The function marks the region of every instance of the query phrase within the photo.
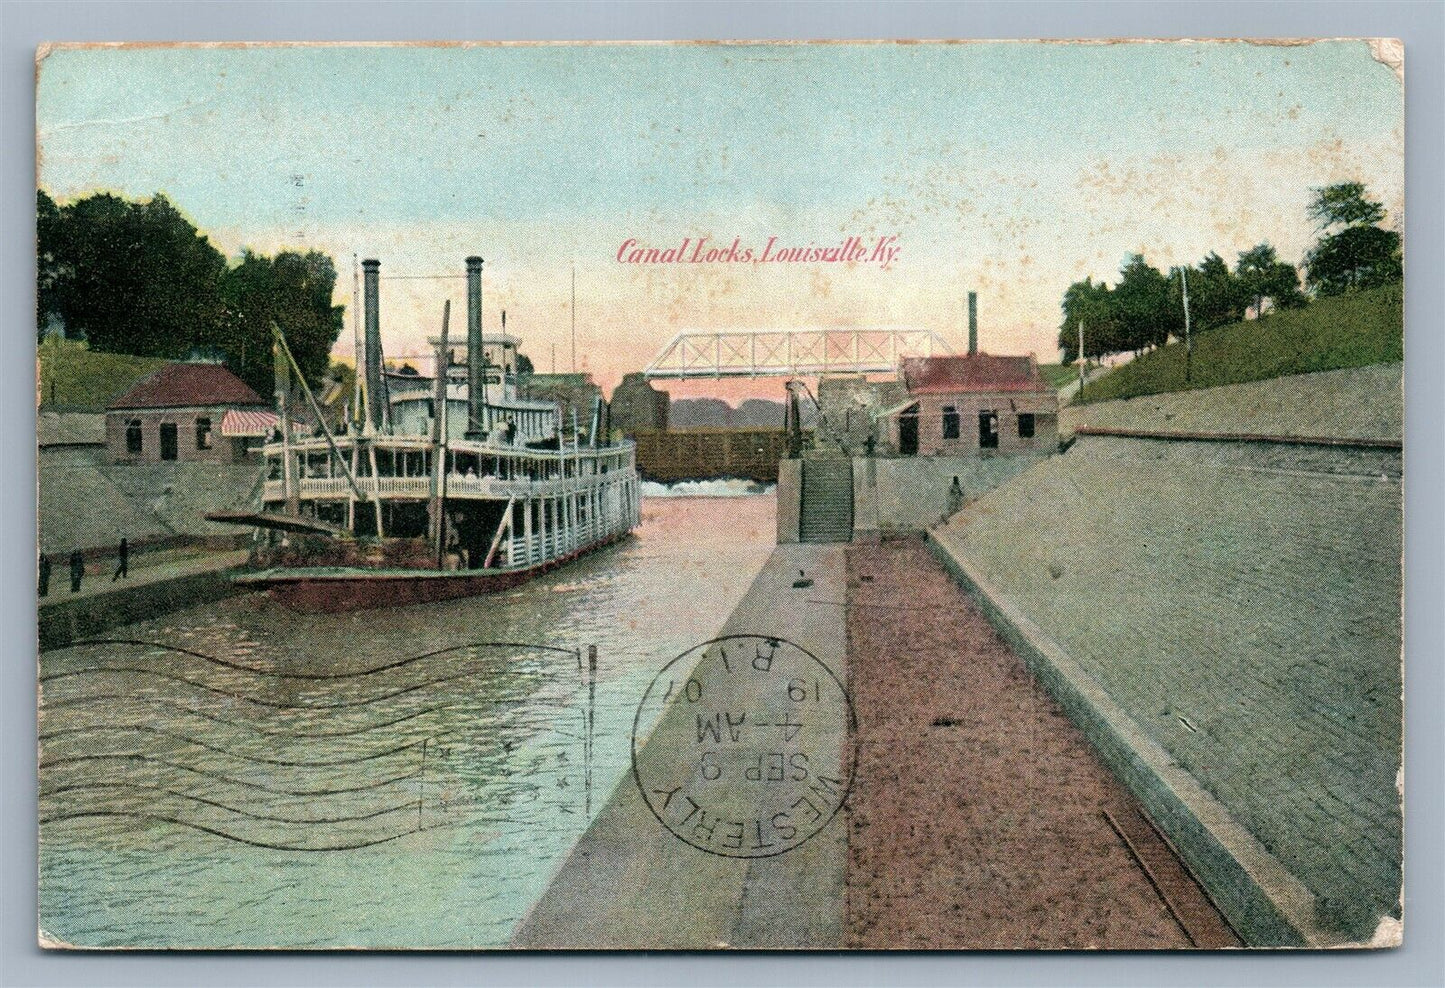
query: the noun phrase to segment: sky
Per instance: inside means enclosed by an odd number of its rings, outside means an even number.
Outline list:
[[[1403,205],[1403,83],[1361,40],[1294,45],[1234,43],[741,45],[140,47],[57,48],[41,61],[37,86],[38,184],[62,203],[103,189],[137,199],[163,192],[224,252],[319,249],[338,260],[337,302],[349,310],[337,354],[351,356],[352,256],[382,261],[382,326],[389,356],[422,352],[439,327],[444,298],[464,311],[464,257],[485,257],[484,326],[498,330],[500,310],[540,370],[570,370],[572,269],[575,273],[577,365],[609,388],[683,330],[895,326],[933,330],[961,351],[966,342],[966,292],[978,292],[981,349],[1056,360],[1061,294],[1085,275],[1113,282],[1126,255],[1139,252],[1161,270],[1217,252],[1227,260],[1263,240],[1297,263],[1318,234],[1305,213],[1312,187],[1362,180],[1401,229]],[[624,241],[662,249],[707,236],[709,246],[835,247],[848,238],[898,237],[894,263],[621,264]],[[662,384],[678,396],[780,397],[780,380]]]

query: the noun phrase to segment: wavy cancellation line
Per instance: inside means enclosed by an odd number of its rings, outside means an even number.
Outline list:
[[[104,790],[137,790],[165,795],[220,809],[241,816],[260,821],[296,825],[325,825],[363,821],[403,811],[418,812],[422,800],[413,800],[361,814],[314,818],[299,818],[265,815],[205,797],[179,791],[165,787],[133,782],[99,782],[95,783],[84,783],[54,788],[43,794],[50,798],[71,793]],[[56,814],[39,820],[42,824],[50,821],[71,818],[74,814]]]
[[[356,700],[349,700],[326,704],[285,702],[261,699],[249,694],[217,687],[186,677],[140,667],[126,666],[103,666],[52,674],[42,678],[42,682],[82,675],[97,675],[109,673],[130,673],[149,676],[183,684],[220,696],[274,709],[297,710],[331,710],[352,708],[370,705],[474,676],[487,670],[475,669],[453,675],[436,678],[391,692]],[[85,701],[83,697],[70,700],[44,704],[48,709],[74,705]]]
[[[62,729],[38,735],[41,741],[56,739],[63,736],[80,736],[106,732],[141,733],[189,744],[217,753],[256,763],[287,767],[307,768],[348,766],[376,760],[422,746],[426,739],[420,739],[382,751],[330,760],[282,760],[249,755],[235,750],[214,745],[182,733],[141,725],[97,725],[92,726]],[[53,765],[105,756],[102,753],[62,757],[39,763],[42,769]]]
[[[302,797],[329,796],[371,791],[391,784],[418,777],[423,771],[424,765],[419,758],[417,767],[409,772],[353,786],[317,789],[288,789],[269,786],[236,778],[225,774],[139,753],[113,753],[78,757],[64,760],[68,764],[78,764],[88,761],[112,760],[137,762],[164,767],[197,775],[222,783],[254,789],[276,795]],[[42,789],[41,796],[49,795],[48,791]],[[61,764],[61,759],[50,765]]]
[[[231,670],[284,679],[333,681],[366,677],[412,665],[417,662],[468,649],[485,648],[501,648],[540,651],[567,655],[577,659],[581,650],[529,643],[505,642],[478,642],[451,646],[363,670],[329,673],[292,673],[261,669],[219,658],[189,649],[157,642],[129,639],[89,639],[66,646],[72,648],[121,645],[159,649],[191,656]],[[70,672],[41,677],[41,681],[66,675]],[[88,667],[93,670],[101,667]]]
[[[173,817],[136,811],[106,810],[90,810],[58,815],[43,819],[40,823],[56,823],[73,820],[105,818],[126,818],[166,824],[198,831],[232,842],[269,850],[303,852],[322,852],[355,850],[388,843],[430,828],[420,826],[368,840],[321,846],[285,844],[244,837],[220,829]]]
[[[225,718],[208,711],[191,707],[162,698],[128,693],[104,693],[45,704],[46,709],[79,705],[86,703],[106,703],[116,701],[135,701],[168,708],[182,714],[193,715],[217,724],[244,729],[263,736],[310,740],[351,737],[413,721],[434,713],[461,708],[461,704],[442,704],[425,708],[393,719],[336,731],[271,730],[249,720]]]

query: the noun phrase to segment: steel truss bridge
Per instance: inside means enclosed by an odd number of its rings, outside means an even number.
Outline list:
[[[854,374],[895,372],[901,358],[952,354],[948,344],[933,331],[901,328],[877,327],[848,329],[813,329],[778,331],[684,331],[676,334],[643,371],[647,379],[698,379],[732,377],[788,376],[796,377],[840,373]]]

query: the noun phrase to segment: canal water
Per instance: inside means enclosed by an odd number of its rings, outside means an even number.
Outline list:
[[[715,635],[773,549],[774,497],[756,497],[646,498],[635,537],[509,593],[439,604],[343,615],[297,615],[256,594],[233,598],[113,630],[113,644],[68,647],[42,655],[40,925],[44,935],[76,945],[147,947],[483,947],[504,945],[574,842],[629,770],[629,737],[637,705],[654,673],[676,655]],[[592,688],[585,672],[589,644],[597,646],[598,668]]]

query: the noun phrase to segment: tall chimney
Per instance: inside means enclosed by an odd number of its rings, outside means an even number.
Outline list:
[[[365,333],[365,381],[367,401],[367,420],[375,430],[380,430],[384,422],[381,339],[379,321],[379,260],[369,259],[362,262],[364,286],[363,298]]]
[[[968,354],[972,356],[977,354],[978,350],[977,323],[977,292],[969,291],[968,296],[968,327],[969,331]]]
[[[466,433],[467,439],[480,439],[483,432],[483,410],[485,402],[485,359],[482,335],[482,275],[483,259],[477,255],[466,258],[467,280],[468,423]]]

